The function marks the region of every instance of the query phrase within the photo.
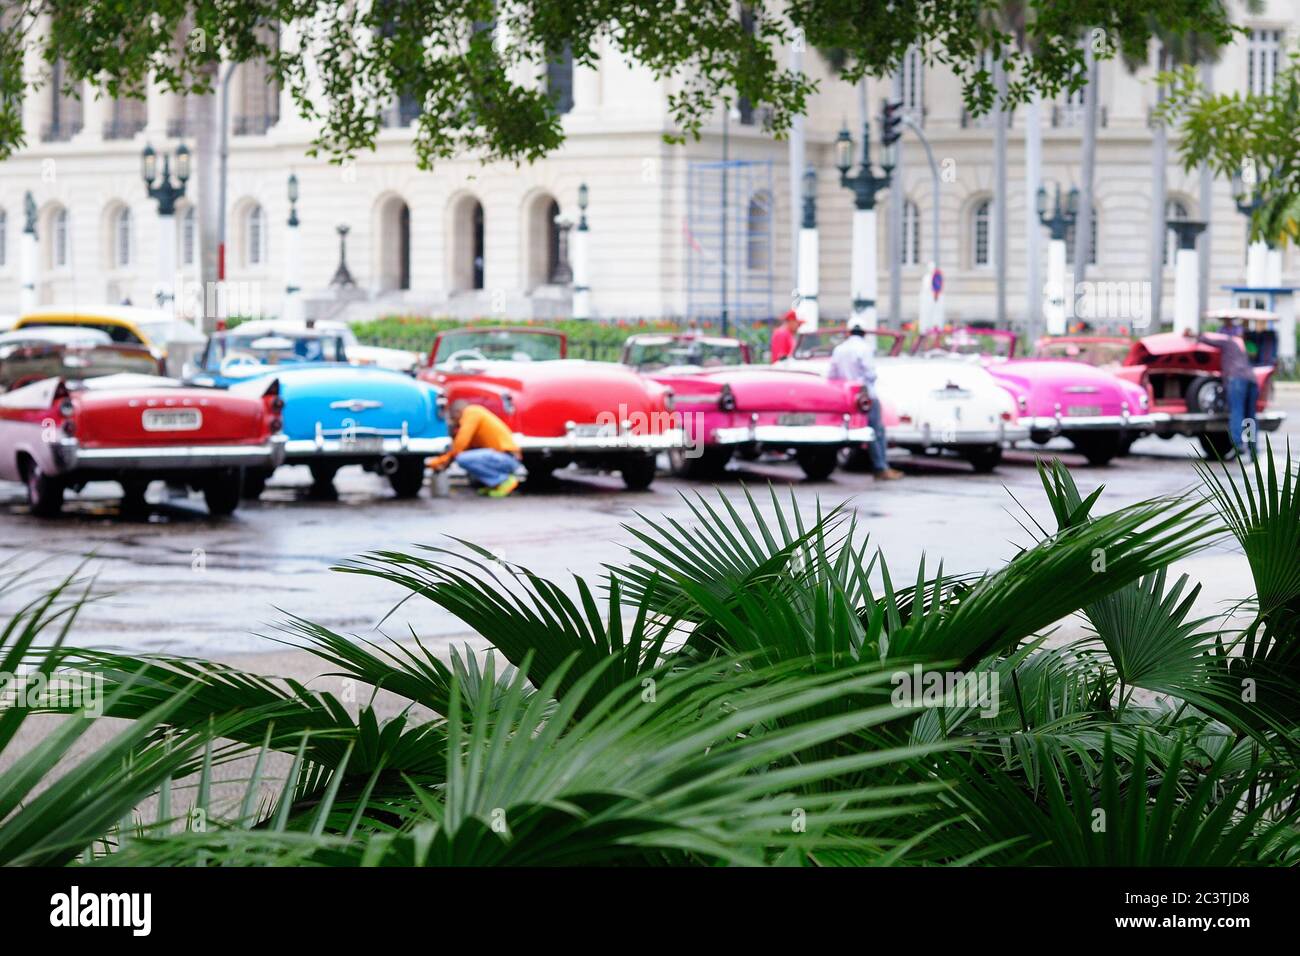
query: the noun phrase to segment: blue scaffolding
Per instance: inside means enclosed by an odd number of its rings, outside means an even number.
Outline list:
[[[773,317],[774,215],[773,165],[771,161],[690,161],[687,172],[687,207],[684,228],[688,318],[720,330],[725,323],[733,333],[756,321],[765,321]]]

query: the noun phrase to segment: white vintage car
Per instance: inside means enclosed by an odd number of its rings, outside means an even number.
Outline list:
[[[920,454],[954,454],[968,460],[977,472],[989,472],[1001,461],[1003,448],[1028,437],[1028,428],[1021,425],[1014,399],[985,368],[962,359],[900,357],[902,341],[900,333],[884,330],[867,333],[876,344],[877,391],[889,444]],[[831,351],[848,333],[841,327],[800,334],[793,356],[781,365],[825,372]]]
[[[334,320],[319,320],[311,323],[310,327],[322,333],[336,334],[342,343],[342,350],[349,364],[377,367],[414,375],[420,365],[422,354],[409,350],[361,345],[349,324]],[[242,323],[237,327],[241,334],[257,333],[266,336],[280,336],[292,338],[301,334],[308,326],[306,322],[283,319],[257,320]]]

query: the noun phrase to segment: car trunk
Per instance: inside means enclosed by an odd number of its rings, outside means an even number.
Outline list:
[[[99,446],[250,443],[265,439],[264,410],[262,402],[203,390],[173,389],[90,390],[74,393],[76,435],[85,447]]]

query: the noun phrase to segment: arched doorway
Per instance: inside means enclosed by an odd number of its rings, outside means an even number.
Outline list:
[[[562,256],[560,229],[556,221],[560,213],[560,207],[554,197],[547,193],[540,193],[530,200],[524,210],[524,233],[526,244],[524,254],[526,287],[532,289],[549,284],[564,284],[571,279],[560,271]]]
[[[449,280],[448,287],[453,293],[485,289],[486,262],[485,217],[482,205],[472,194],[463,194],[452,202],[449,212]]]
[[[380,207],[377,225],[379,259],[376,272],[379,291],[408,290],[411,286],[411,219],[409,205],[398,196],[390,196]]]

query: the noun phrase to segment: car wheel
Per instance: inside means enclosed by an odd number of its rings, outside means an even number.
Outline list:
[[[1133,445],[1139,436],[1133,435],[1125,435],[1120,441],[1118,455],[1122,457],[1130,454]]]
[[[543,458],[534,458],[530,457],[523,460],[527,473],[526,483],[534,487],[549,485],[554,482],[554,474],[560,463],[554,460]]]
[[[65,488],[59,480],[44,473],[36,462],[29,460],[25,473],[28,501],[32,514],[42,517],[51,517],[60,513],[62,507]]]
[[[864,473],[872,471],[872,459],[870,451],[866,446],[856,445],[846,449],[843,457],[842,466],[844,470],[856,473]]]
[[[1106,466],[1115,456],[1120,454],[1121,442],[1118,436],[1104,434],[1073,438],[1072,443],[1078,452],[1085,456],[1090,465],[1097,466]]]
[[[223,517],[231,515],[237,508],[242,496],[244,475],[240,469],[218,471],[203,484],[203,494],[210,515],[214,517]]]
[[[140,515],[148,510],[146,495],[150,482],[142,479],[134,479],[121,482],[123,494],[121,509],[123,513]]]
[[[313,483],[310,494],[315,498],[333,499],[337,497],[337,492],[334,486],[334,479],[341,465],[323,462],[309,465],[312,476]]]
[[[1227,412],[1226,393],[1221,378],[1202,375],[1194,378],[1189,384],[1185,392],[1185,400],[1189,412],[1216,414]]]
[[[1206,457],[1212,460],[1227,459],[1234,450],[1230,435],[1226,432],[1207,432],[1197,436],[1198,441]]]
[[[412,498],[417,496],[424,485],[425,477],[425,470],[423,458],[416,456],[405,456],[400,459],[396,470],[387,477],[395,493],[398,498]]]
[[[625,486],[629,490],[638,491],[648,489],[653,482],[656,472],[656,456],[652,454],[630,456],[625,460],[620,470]]]
[[[702,448],[697,456],[688,455],[689,449],[673,449],[669,451],[670,470],[674,476],[695,480],[715,479],[722,474],[731,457],[731,448]]]
[[[823,481],[829,478],[838,463],[838,448],[832,447],[801,448],[796,451],[796,460],[803,471],[808,481]]]
[[[1002,459],[1002,447],[995,445],[991,445],[967,451],[965,455],[976,473],[983,474],[993,471]]]
[[[274,472],[266,469],[251,468],[245,470],[242,485],[242,498],[249,500],[255,500],[259,498],[265,489],[267,483]]]

